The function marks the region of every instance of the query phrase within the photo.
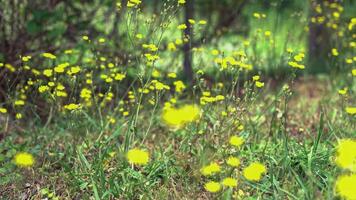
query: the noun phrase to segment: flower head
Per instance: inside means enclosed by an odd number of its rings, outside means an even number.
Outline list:
[[[343,139],[341,140],[340,140],[338,145],[337,148],[337,155],[335,161],[338,166],[342,168],[352,170],[350,171],[356,172],[356,140],[348,139]]]
[[[247,180],[254,181],[259,181],[261,179],[262,175],[263,174],[267,172],[266,167],[262,164],[258,162],[253,162],[255,163],[252,163],[243,170],[243,175]]]
[[[231,187],[236,187],[237,185],[237,180],[233,178],[227,177],[229,178],[225,178],[222,183],[224,186]]]
[[[211,163],[210,164],[206,166],[201,169],[201,173],[205,176],[209,176],[221,171],[221,169],[220,167],[217,163],[213,162]]]
[[[356,198],[356,192],[355,188],[356,184],[356,174],[351,174],[353,175],[343,175],[338,178],[336,182],[336,193],[342,197],[347,200],[355,200]]]
[[[149,161],[149,153],[145,151],[140,149],[135,148],[130,150],[129,150],[127,154],[127,158],[129,163],[131,164],[142,165],[146,165]]]
[[[234,136],[230,137],[229,143],[234,146],[236,147],[240,147],[244,142],[244,139],[241,137],[237,136]]]
[[[17,153],[14,158],[14,162],[17,166],[22,167],[31,167],[34,163],[35,162],[34,158],[31,154],[24,152],[19,152],[21,153]]]
[[[187,124],[188,123],[196,121],[200,116],[200,110],[198,106],[194,105],[186,105],[182,107],[177,109],[178,108],[172,108],[170,107],[165,109],[162,114],[162,119],[164,123],[171,127],[175,128],[179,128]]]
[[[220,191],[221,187],[220,183],[213,181],[209,181],[211,182],[207,182],[204,186],[204,187],[208,192],[215,193],[219,191]]]
[[[235,157],[231,156],[227,159],[226,163],[230,166],[234,167],[238,167],[240,164],[240,159],[239,159]]]

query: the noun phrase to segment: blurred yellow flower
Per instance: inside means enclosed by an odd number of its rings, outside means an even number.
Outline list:
[[[139,165],[146,165],[149,161],[149,153],[146,151],[139,149],[136,148],[129,150],[126,156],[130,164]]]
[[[14,162],[17,166],[22,167],[29,167],[33,166],[34,162],[35,162],[34,158],[31,154],[24,152],[19,152],[21,153],[17,153],[14,158]]]
[[[252,181],[259,181],[261,179],[262,175],[263,174],[267,172],[266,167],[262,164],[258,162],[253,162],[255,163],[252,163],[243,170],[243,175],[247,180]]]
[[[162,115],[162,119],[164,123],[171,127],[175,128],[179,128],[187,124],[188,123],[196,121],[200,116],[200,110],[198,106],[194,105],[186,105],[182,107],[177,109],[178,108],[168,108],[163,111]]]
[[[356,113],[356,107],[346,107],[345,110],[348,114],[353,115],[355,115]]]
[[[202,168],[201,169],[201,173],[205,176],[209,176],[217,173],[221,171],[221,169],[219,165],[220,164],[215,163],[217,162],[213,162],[208,165]]]
[[[264,87],[264,83],[259,81],[256,81],[255,83],[256,87],[260,88]]]
[[[213,181],[209,181],[211,182],[207,182],[204,186],[204,187],[208,192],[215,193],[219,191],[220,191],[221,187],[220,183]]]
[[[336,148],[337,150],[337,155],[335,161],[338,166],[344,169],[346,169],[356,172],[356,140],[350,139],[344,139],[340,140]]]
[[[186,0],[178,0],[178,4],[185,4],[186,2]]]
[[[337,178],[336,183],[336,193],[343,198],[347,200],[356,200],[356,174],[352,174],[350,175],[343,175]]]
[[[46,52],[47,53],[43,53],[42,56],[46,58],[52,59],[56,59],[56,56],[54,54]]]
[[[0,107],[0,113],[4,114],[7,113],[7,109],[2,107]]]
[[[230,144],[236,147],[240,147],[244,142],[244,139],[242,137],[236,136],[231,136],[229,142]]]
[[[223,180],[222,184],[225,186],[230,187],[236,187],[237,185],[237,180],[233,178],[229,177],[224,179]]]
[[[230,166],[234,167],[238,167],[240,164],[240,159],[239,159],[236,157],[231,156],[227,159],[226,163]]]
[[[79,108],[81,106],[78,104],[70,103],[72,104],[65,105],[64,108],[68,110],[75,110]]]

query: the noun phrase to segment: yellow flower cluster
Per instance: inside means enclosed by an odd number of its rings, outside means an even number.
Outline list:
[[[180,128],[184,126],[189,123],[193,122],[199,119],[200,117],[200,112],[201,112],[199,107],[195,105],[185,105],[179,108],[175,108],[169,107],[165,109],[164,110],[162,114],[162,119],[164,123],[170,127],[175,128]]]
[[[347,170],[349,170],[350,174],[346,174],[342,175],[337,178],[335,186],[337,194],[343,198],[347,200],[355,200],[356,198],[356,192],[355,188],[356,184],[356,140],[352,139],[343,139],[341,140],[340,140],[336,148],[337,150],[337,154],[335,160],[336,164],[341,168]]]

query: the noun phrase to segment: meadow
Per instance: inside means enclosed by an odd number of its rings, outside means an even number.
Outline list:
[[[356,200],[356,23],[356,2],[349,0],[338,1],[322,0],[161,0],[114,0],[66,1],[56,0],[45,2],[12,1],[0,0],[0,199],[192,199],[239,199],[254,200],[277,199],[305,200],[325,199]]]

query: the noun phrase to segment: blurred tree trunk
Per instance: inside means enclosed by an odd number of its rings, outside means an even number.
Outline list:
[[[324,24],[312,23],[310,20],[309,25],[309,35],[308,42],[309,58],[308,62],[310,67],[310,72],[316,74],[314,73],[328,72],[327,60],[328,54],[331,50],[330,37],[329,31],[327,29]],[[315,8],[319,3],[320,5],[324,2],[321,0],[314,0],[310,2],[310,19],[313,17],[317,17],[319,15],[315,12]],[[329,2],[333,2],[332,0],[328,0]]]
[[[185,23],[187,27],[184,31],[184,38],[188,38],[188,42],[185,42],[183,48],[184,55],[184,59],[183,63],[185,79],[190,82],[194,81],[193,80],[193,71],[192,67],[193,59],[193,53],[191,48],[192,46],[193,35],[192,32],[192,27],[189,22],[189,19],[194,19],[194,0],[188,0],[185,5]]]

